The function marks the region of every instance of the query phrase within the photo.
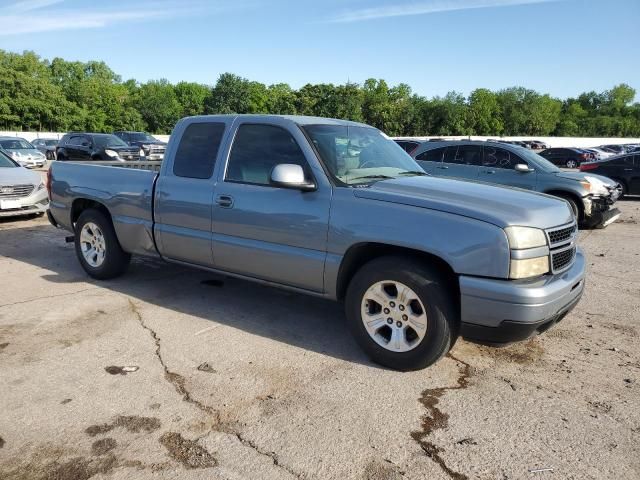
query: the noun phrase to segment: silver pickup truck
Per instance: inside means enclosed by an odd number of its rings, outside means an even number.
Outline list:
[[[125,271],[132,255],[154,256],[173,262],[344,302],[348,326],[363,349],[374,361],[399,370],[419,369],[434,363],[450,349],[458,336],[493,344],[514,342],[544,331],[562,319],[578,303],[584,288],[585,260],[576,244],[577,222],[568,203],[544,194],[428,176],[399,146],[375,128],[352,122],[311,117],[222,115],[185,118],[176,125],[161,165],[133,162],[116,166],[54,162],[49,172],[50,223],[74,233],[75,249],[80,263],[89,275],[100,280],[116,277]]]

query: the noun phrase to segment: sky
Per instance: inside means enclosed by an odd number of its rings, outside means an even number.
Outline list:
[[[134,78],[139,81],[164,78],[174,83],[184,80],[213,85],[221,73],[229,72],[267,84],[286,83],[297,89],[307,83],[361,83],[368,78],[382,78],[392,85],[407,83],[416,93],[430,97],[457,91],[466,94],[477,88],[499,89],[518,85],[565,99],[587,91],[604,91],[619,83],[627,83],[640,92],[640,0],[269,0],[155,0],[0,0],[0,49],[17,52],[31,50],[45,58],[61,57],[67,60],[103,60],[124,79]]]

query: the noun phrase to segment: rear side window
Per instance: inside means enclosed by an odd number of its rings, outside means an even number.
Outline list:
[[[416,160],[439,162],[442,162],[444,151],[446,150],[446,146],[441,148],[439,148],[425,151],[416,156]]]
[[[185,130],[183,134],[174,160],[173,171],[174,175],[181,177],[191,178],[206,179],[211,178],[220,145],[225,129],[225,123],[218,123],[208,122],[206,123],[192,123]]]
[[[246,124],[239,127],[230,155],[226,176],[226,180],[236,182],[263,185],[269,185],[271,172],[274,167],[279,164],[297,164],[307,171],[305,155],[289,131],[283,128],[271,125],[255,124]]]

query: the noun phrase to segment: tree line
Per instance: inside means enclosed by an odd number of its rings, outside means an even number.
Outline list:
[[[56,58],[50,61],[30,52],[19,54],[0,50],[0,130],[35,131],[65,131],[78,130],[100,132],[119,130],[144,130],[160,134],[170,133],[177,120],[185,116],[222,113],[261,113],[310,115],[354,120],[372,125],[391,135],[405,136],[446,135],[636,137],[640,136],[640,103],[635,102],[635,90],[624,83],[600,93],[589,92],[564,100],[521,87],[514,87],[496,91],[479,87],[467,96],[457,92],[430,98],[416,94],[405,83],[390,87],[383,79],[368,79],[362,84],[308,84],[296,90],[284,83],[271,85],[245,79],[231,73],[222,73],[213,86],[191,82],[171,83],[163,79],[141,83],[132,79],[124,81],[102,61],[77,62]]]

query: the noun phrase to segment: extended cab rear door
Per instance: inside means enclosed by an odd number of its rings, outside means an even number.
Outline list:
[[[291,121],[277,117],[238,117],[230,138],[225,168],[219,170],[213,208],[213,254],[215,267],[227,271],[316,292],[322,292],[332,188],[314,152],[299,127]],[[299,164],[304,170],[308,181],[314,182],[318,188],[314,191],[303,191],[275,186],[270,183],[271,170],[278,164]]]
[[[197,119],[178,123],[172,135],[180,142],[171,142],[156,185],[154,209],[154,231],[159,252],[165,258],[209,267],[213,266],[212,245],[212,209],[215,187],[214,171],[220,161],[222,141],[230,129],[232,117],[213,120]]]

